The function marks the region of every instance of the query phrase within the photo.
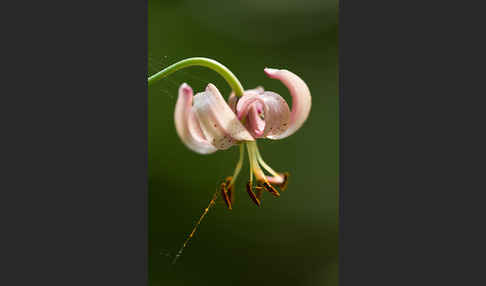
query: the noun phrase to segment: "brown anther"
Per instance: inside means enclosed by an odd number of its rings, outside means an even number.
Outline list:
[[[283,183],[276,185],[281,189],[279,190],[283,191],[287,188],[288,184],[288,182],[290,174],[291,173],[287,172],[283,174],[284,179]]]
[[[255,192],[259,200],[261,201],[262,199],[263,190],[265,190],[265,188],[261,186],[261,184],[258,185],[253,188],[256,190]]]
[[[254,193],[253,193],[251,184],[250,183],[249,181],[246,186],[247,191],[250,197],[255,204],[260,207],[261,204],[260,201]]]
[[[233,186],[232,182],[233,178],[234,177],[230,176],[225,179],[227,192],[229,199],[231,203],[231,205],[234,201],[234,197]]]
[[[272,194],[277,197],[281,196],[280,195],[278,191],[270,184],[267,182],[263,182],[262,184],[265,189]]]
[[[256,195],[256,196],[260,201],[261,203],[263,190],[264,188],[260,186],[258,186],[254,187]]]
[[[232,176],[228,176],[225,180],[225,182],[228,186],[232,181],[233,177]]]
[[[227,206],[229,210],[232,210],[232,206],[231,202],[230,197],[228,194],[228,191],[226,187],[226,182],[222,182],[220,186],[221,192],[222,197]]]

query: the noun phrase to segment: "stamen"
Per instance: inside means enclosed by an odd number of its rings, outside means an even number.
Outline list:
[[[261,204],[259,199],[257,197],[253,192],[252,190],[252,186],[250,182],[248,182],[246,186],[247,191],[250,197],[255,204],[260,207]]]
[[[261,203],[262,199],[263,189],[265,188],[257,186],[253,189],[257,190],[254,192],[256,192],[256,196],[259,200]]]
[[[258,161],[261,166],[273,176],[277,177],[281,177],[281,174],[280,174],[275,171],[265,162],[260,154],[259,150],[256,144],[256,142],[254,147],[256,152],[256,156]]]
[[[250,164],[250,170],[251,176],[254,171],[256,176],[260,184],[254,189],[257,190],[257,196],[253,193],[252,188],[252,176],[250,177],[250,181],[247,186],[247,190],[250,196],[254,202],[258,205],[260,205],[261,193],[264,188],[266,190],[276,197],[280,197],[280,194],[275,187],[272,186],[265,175],[260,166],[261,162],[262,162],[279,177],[281,178],[281,175],[272,170],[269,166],[264,163],[260,155],[260,160],[258,159],[259,153],[257,146],[255,142],[248,142],[247,144],[249,156]],[[258,198],[258,203],[254,200]]]
[[[227,188],[229,189],[233,186],[234,182],[236,179],[241,170],[244,158],[244,145],[246,144],[240,143],[240,152],[239,161],[238,161],[234,172],[231,180],[229,184],[227,184]]]
[[[232,204],[234,201],[234,196],[233,187],[234,187],[233,183],[234,181],[232,177],[227,177],[226,180],[226,188],[230,203]]]
[[[276,197],[279,197],[280,195],[278,191],[270,184],[267,182],[263,182],[262,184],[265,189]]]
[[[218,195],[218,191],[216,191],[213,196],[207,208],[206,207],[203,213],[195,225],[193,229],[178,252],[174,258],[171,264],[175,264],[177,260],[181,255],[183,251],[186,247],[189,241],[194,235],[197,229],[201,222],[208,212],[211,207],[215,204]]]
[[[261,169],[260,166],[257,161],[256,150],[255,151],[256,146],[256,142],[249,142],[247,143],[250,165],[250,170],[251,176],[255,171],[255,174],[256,178],[260,181],[264,181],[266,180],[265,175]],[[250,175],[250,181],[252,184],[252,175],[251,177]]]
[[[230,196],[229,198],[229,193],[226,187],[227,185],[227,181],[222,183],[221,182],[220,188],[222,197],[227,206],[229,210],[232,210],[232,206]]]
[[[254,162],[254,158],[252,153],[251,142],[248,142],[247,145],[248,153],[250,168],[250,182],[249,180],[250,185],[253,185],[253,180]]]
[[[241,170],[244,158],[244,144],[240,144],[240,155],[234,172],[232,176],[227,177],[224,182],[220,184],[220,191],[223,199],[227,206],[229,210],[232,210],[232,203],[234,199],[234,197],[233,186],[236,179]]]

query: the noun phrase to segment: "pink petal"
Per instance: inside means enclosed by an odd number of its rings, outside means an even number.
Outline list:
[[[237,98],[234,92],[232,92],[229,97],[228,102],[228,104],[233,111],[234,112],[236,113],[236,107],[237,103],[239,100],[238,96]],[[252,93],[260,94],[264,92],[264,88],[260,86],[259,86],[254,89],[252,89],[244,91],[244,94],[250,94],[248,93],[254,94]],[[260,110],[259,112],[261,112]]]
[[[277,69],[265,68],[264,71],[270,78],[279,79],[289,90],[292,97],[292,109],[289,124],[287,130],[280,134],[267,136],[267,138],[274,139],[282,139],[296,132],[303,124],[306,120],[310,112],[311,106],[311,97],[309,89],[304,81],[299,77],[293,73],[287,70],[281,70]]]
[[[287,102],[279,95],[277,93],[266,91],[260,97],[264,100],[265,104],[264,113],[265,127],[264,136],[268,138],[275,139],[275,137],[280,135],[287,131],[291,114]]]
[[[289,124],[290,112],[289,108],[285,100],[276,93],[267,91],[260,94],[258,94],[251,92],[246,92],[239,100],[236,108],[238,117],[240,120],[246,118],[247,122],[246,126],[248,127],[251,134],[256,138],[272,136],[276,136],[284,132]],[[263,113],[264,119],[260,119],[259,113]]]
[[[241,141],[254,141],[254,139],[245,127],[243,126],[229,106],[225,101],[217,88],[213,85],[209,84],[204,92],[195,95],[193,109],[201,127],[201,129],[204,135],[211,144],[218,149],[227,149],[233,145]]]
[[[253,136],[253,137],[258,138],[262,137],[264,134],[265,124],[265,120],[261,119],[257,108],[255,104],[254,103],[251,107],[249,112],[247,125],[250,132]]]
[[[245,91],[248,92],[254,92],[258,94],[260,94],[264,92],[264,88],[261,86],[257,86],[256,88],[248,90]]]
[[[191,87],[184,82],[180,87],[177,102],[175,108],[174,119],[177,132],[183,143],[190,149],[201,154],[210,154],[218,150],[208,142],[202,133],[199,124],[195,119],[194,114],[192,109],[193,91]]]
[[[253,106],[253,105],[257,106],[258,110],[263,110],[265,107],[265,103],[263,99],[262,100],[261,95],[251,92],[245,91],[244,95],[239,99],[236,108],[238,118],[241,120],[246,117],[249,112]]]

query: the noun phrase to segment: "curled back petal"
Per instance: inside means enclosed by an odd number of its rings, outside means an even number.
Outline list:
[[[262,137],[264,135],[265,125],[265,121],[260,117],[260,113],[257,108],[255,104],[254,104],[250,107],[249,111],[246,124],[247,128],[253,136],[253,137],[258,138]]]
[[[245,127],[241,124],[236,115],[225,101],[217,88],[213,85],[209,84],[204,92],[195,95],[193,109],[201,127],[201,129],[204,135],[211,144],[218,149],[224,150],[241,141],[254,141],[254,139]]]
[[[275,136],[279,136],[288,130],[290,119],[291,114],[287,102],[279,95],[277,93],[266,91],[261,96],[265,103],[264,114],[265,125],[264,136],[268,138],[274,139]]]
[[[236,113],[236,107],[237,103],[239,100],[238,96],[237,98],[234,92],[232,92],[229,97],[228,102],[228,104],[233,111],[234,112]],[[247,94],[252,94],[257,93],[255,94],[260,94],[264,92],[264,88],[261,86],[259,86],[253,89],[247,90],[246,91],[245,89],[244,94],[249,95]]]
[[[254,93],[245,91],[244,95],[238,100],[236,108],[236,112],[239,119],[241,120],[246,117],[254,105],[256,107],[258,112],[261,113],[263,112],[265,107],[265,103],[263,99],[262,100],[261,95]]]
[[[290,94],[292,97],[292,107],[289,124],[287,130],[280,134],[266,136],[271,139],[282,139],[296,132],[303,124],[306,120],[310,112],[311,106],[311,97],[309,89],[305,82],[299,77],[293,73],[287,70],[281,70],[277,69],[265,68],[264,71],[270,78],[279,79],[289,90]]]
[[[175,108],[174,119],[177,133],[182,141],[187,147],[195,152],[202,154],[208,154],[217,151],[215,147],[209,143],[207,139],[204,136],[192,110],[193,92],[192,88],[185,83],[180,86],[177,102]]]
[[[257,86],[256,88],[252,89],[246,90],[246,92],[254,92],[258,94],[260,94],[264,92],[264,88],[261,86]]]
[[[237,106],[237,114],[239,119],[246,118],[246,125],[252,135],[257,138],[272,136],[276,136],[284,132],[287,128],[289,124],[290,112],[288,105],[284,99],[279,95],[273,92],[266,91],[260,94],[249,92],[245,92],[244,96],[239,99]]]

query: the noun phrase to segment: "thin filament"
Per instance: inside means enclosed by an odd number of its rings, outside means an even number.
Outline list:
[[[175,264],[177,260],[181,255],[183,251],[186,247],[189,241],[194,235],[197,229],[201,222],[208,212],[210,208],[214,205],[219,193],[220,192],[216,191],[213,196],[207,208],[206,207],[203,213],[197,222],[189,235],[180,249],[174,258],[171,264]]]
[[[276,177],[280,177],[280,175],[275,171],[265,162],[261,156],[258,148],[255,142],[255,148],[258,161],[262,167],[266,170],[272,175]]]
[[[249,142],[247,147],[248,147],[249,158],[251,167],[250,169],[251,173],[254,172],[257,179],[266,181],[266,178],[257,161],[256,157],[257,157],[255,148],[257,143],[253,142]],[[252,175],[250,178],[250,183],[252,183]]]
[[[232,186],[236,180],[237,177],[241,170],[243,164],[244,156],[244,145],[242,142],[240,145],[240,153],[239,160],[237,164],[231,181],[228,187],[228,188]]]
[[[251,146],[249,141],[249,143],[247,143],[248,154],[250,167],[250,185],[254,184],[253,183],[253,170],[254,166]]]

